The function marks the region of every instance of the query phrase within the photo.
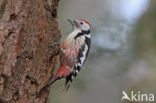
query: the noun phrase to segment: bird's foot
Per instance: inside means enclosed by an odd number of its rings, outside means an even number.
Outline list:
[[[60,46],[60,42],[56,42],[48,45],[50,46],[48,47],[53,47]]]
[[[60,45],[60,43],[58,42],[50,44],[49,45],[49,49],[50,47],[49,54],[53,57],[61,54],[62,52]]]

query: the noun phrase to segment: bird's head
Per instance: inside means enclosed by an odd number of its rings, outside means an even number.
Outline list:
[[[72,25],[74,29],[77,29],[85,31],[90,31],[90,23],[86,21],[81,19],[75,20],[66,19],[72,24]]]

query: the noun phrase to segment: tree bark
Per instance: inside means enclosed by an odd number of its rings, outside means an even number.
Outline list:
[[[54,48],[50,48],[48,45],[59,41],[61,36],[58,28],[58,24],[56,20],[57,14],[57,9],[59,0],[0,0],[0,103],[47,103],[47,99],[49,91],[43,92],[39,98],[38,93],[42,87],[44,87],[49,80],[53,76],[53,72],[55,68],[57,61],[56,55],[58,47]],[[51,51],[52,54],[48,53]]]

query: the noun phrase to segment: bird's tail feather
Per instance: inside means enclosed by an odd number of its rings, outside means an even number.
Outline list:
[[[71,79],[71,75],[67,76],[69,77],[66,77],[65,86],[63,90],[64,91],[68,91],[69,88],[72,81]]]

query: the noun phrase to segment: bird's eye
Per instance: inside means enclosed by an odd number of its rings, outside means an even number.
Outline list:
[[[83,22],[80,22],[81,25],[83,25]]]

